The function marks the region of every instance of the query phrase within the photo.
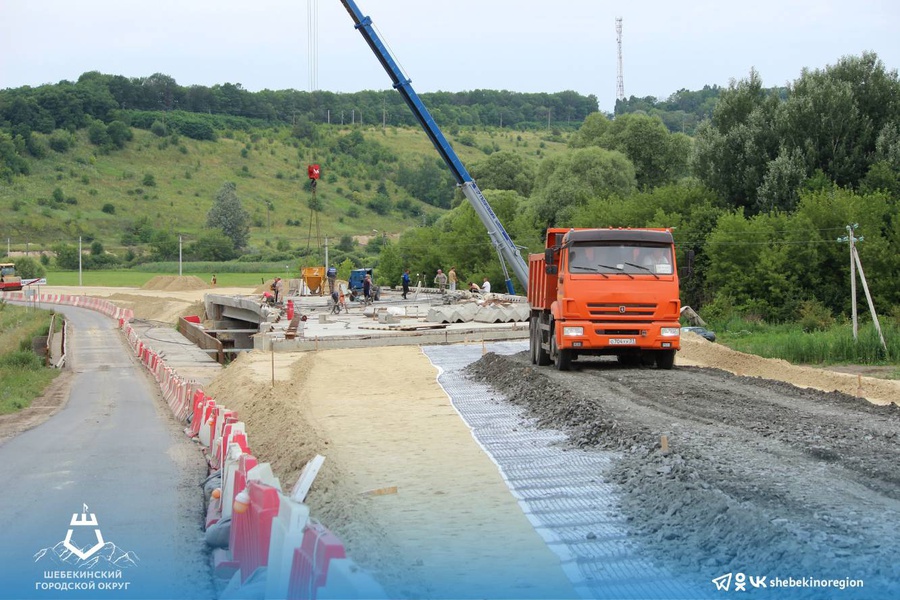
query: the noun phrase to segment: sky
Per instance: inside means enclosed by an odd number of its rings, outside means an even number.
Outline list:
[[[418,93],[486,89],[550,93],[568,90],[597,96],[600,110],[611,112],[615,104],[617,71],[616,17],[623,18],[622,50],[625,96],[666,98],[680,89],[697,90],[708,84],[725,86],[757,69],[766,87],[785,85],[799,77],[803,68],[821,69],[845,56],[874,50],[889,69],[900,69],[900,3],[895,0],[708,0],[608,2],[604,0],[453,0],[433,3],[426,0],[357,0],[361,12],[369,17]],[[338,0],[0,0],[0,89],[75,80],[87,70],[136,78],[163,72],[183,86],[240,83],[247,91],[292,89],[343,92],[390,89],[391,82]]]

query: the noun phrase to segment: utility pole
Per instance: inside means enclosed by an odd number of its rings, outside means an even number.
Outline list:
[[[182,276],[182,237],[183,236],[179,235],[179,277]]]
[[[855,342],[858,338],[858,321],[857,300],[856,283],[855,254],[856,250],[855,243],[857,239],[854,235],[854,227],[847,226],[850,255],[851,288],[852,308],[852,319],[853,335]]]
[[[862,236],[856,237],[854,233],[859,224],[847,225],[848,235],[837,239],[838,242],[849,242],[851,257],[851,283],[852,305],[853,335],[856,342],[858,335],[858,322],[856,300],[855,269],[858,268],[861,281],[875,329],[876,329],[883,347],[887,352],[887,347],[875,309],[873,301],[870,293],[856,246],[856,242],[865,240]]]
[[[616,96],[617,100],[624,101],[625,97],[624,88],[623,65],[622,46],[622,17],[617,17],[615,21],[616,22],[617,44],[617,81]]]
[[[82,286],[82,239],[80,235],[79,238],[78,254],[79,260],[79,287]]]

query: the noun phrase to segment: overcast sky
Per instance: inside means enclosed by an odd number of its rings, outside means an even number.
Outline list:
[[[600,0],[447,0],[357,0],[361,11],[370,17],[418,92],[502,89],[520,92],[554,92],[569,90],[598,96],[600,110],[612,111],[616,92],[616,17],[622,17],[625,95],[666,97],[680,89],[696,90],[707,84],[727,85],[730,79],[744,79],[754,66],[767,86],[783,85],[799,77],[802,68],[822,68],[848,54],[875,51],[890,70],[900,66],[900,3],[895,0],[733,0],[650,0],[612,3]],[[141,78],[158,72],[172,76],[181,85],[239,83],[246,89],[315,89],[343,92],[390,89],[390,81],[337,0],[0,0],[0,89],[77,79],[86,70]],[[317,60],[310,61],[309,12],[316,13]],[[311,65],[316,67],[317,79],[310,77]]]

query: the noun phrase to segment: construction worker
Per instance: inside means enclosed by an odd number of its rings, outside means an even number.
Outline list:
[[[283,282],[280,277],[276,277],[270,287],[274,298],[273,300],[276,304],[281,299],[283,299]]]
[[[335,285],[336,281],[337,271],[336,267],[332,266],[327,268],[326,274],[329,288],[329,292],[332,293],[335,291]]]
[[[443,273],[442,269],[438,269],[436,275],[434,279],[434,283],[439,290],[443,295],[447,284],[447,275]]]
[[[401,278],[403,291],[402,296],[403,299],[407,299],[407,295],[410,289],[410,273],[409,269],[405,269],[404,273],[403,273]]]
[[[372,301],[372,282],[370,277],[367,273],[363,281],[363,295],[364,299],[367,304]]]
[[[450,291],[456,291],[457,287],[457,274],[455,270],[455,266],[449,270],[448,275],[449,287]]]

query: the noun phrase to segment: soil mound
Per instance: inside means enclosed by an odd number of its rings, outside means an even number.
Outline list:
[[[164,291],[188,291],[206,289],[210,287],[205,281],[195,276],[156,276],[143,285],[141,289],[147,290]]]

